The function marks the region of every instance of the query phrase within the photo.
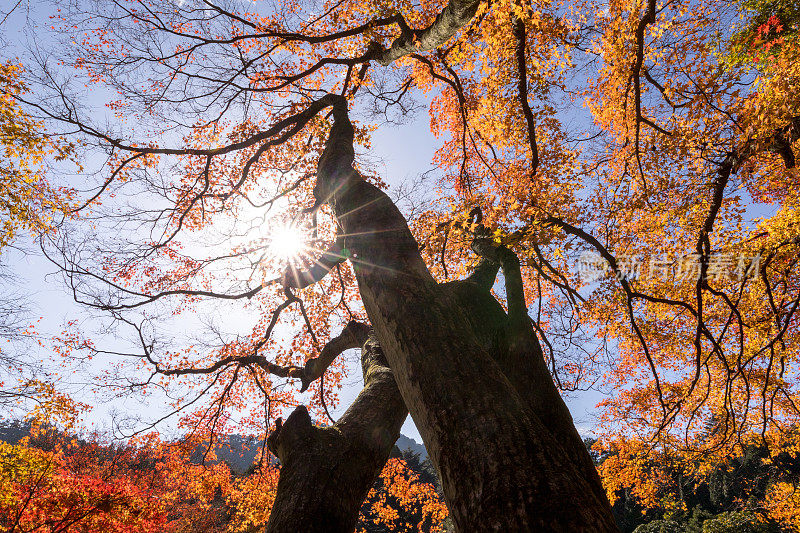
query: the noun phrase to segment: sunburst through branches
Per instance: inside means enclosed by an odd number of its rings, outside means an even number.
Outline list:
[[[308,252],[308,243],[305,235],[301,228],[292,224],[278,226],[271,231],[269,237],[269,250],[271,255],[283,261],[290,263],[294,263]]]

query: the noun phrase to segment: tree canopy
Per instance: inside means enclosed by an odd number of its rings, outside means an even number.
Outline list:
[[[345,465],[346,443],[362,442],[374,427],[394,437],[409,410],[429,448],[457,529],[543,525],[613,531],[606,499],[559,393],[605,390],[599,429],[604,441],[624,450],[665,450],[712,466],[758,442],[774,450],[797,446],[798,211],[796,153],[800,130],[798,11],[791,3],[718,0],[505,2],[470,0],[390,3],[370,1],[277,2],[101,0],[57,3],[49,38],[58,43],[52,58],[38,50],[31,95],[11,92],[12,101],[76,145],[100,177],[80,200],[75,220],[44,236],[43,251],[61,270],[77,301],[105,313],[115,336],[132,341],[122,348],[77,330],[64,333],[64,353],[112,360],[105,382],[125,394],[163,392],[188,428],[213,434],[233,424],[272,438],[270,448],[284,464],[281,482],[302,493],[310,456]],[[381,188],[386,185],[369,157],[373,132],[396,127],[421,110],[428,109],[431,132],[440,140],[433,159],[436,196],[406,212],[411,229]],[[360,346],[365,390],[339,422],[332,420],[328,409],[350,368],[341,352]],[[380,438],[358,451],[371,459],[354,485],[370,487],[392,446]],[[583,514],[548,506],[529,510],[525,498],[587,498]],[[491,435],[502,456],[479,466],[489,447],[478,435]],[[499,504],[474,495],[484,483],[498,491]],[[275,506],[291,511],[300,499],[282,499],[280,484]],[[239,318],[237,325],[218,322],[224,312]],[[289,459],[296,448],[308,451],[304,459]],[[502,506],[520,510],[500,519]],[[612,495],[622,478],[605,483]],[[341,498],[363,499],[362,489]]]

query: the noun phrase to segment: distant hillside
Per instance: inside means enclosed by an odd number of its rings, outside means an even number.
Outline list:
[[[227,463],[232,470],[240,474],[247,472],[261,452],[262,442],[251,437],[236,434],[222,437],[221,441],[215,443],[214,450],[218,459]],[[428,458],[428,454],[424,446],[412,439],[401,434],[396,443],[397,448],[402,452],[410,451],[411,453],[419,455],[419,461],[424,461]],[[201,462],[206,447],[198,447],[192,454],[190,460],[194,462]]]
[[[15,420],[0,420],[0,442],[5,442],[14,445],[18,443],[23,438],[29,435],[31,428],[30,422]]]
[[[214,443],[214,451],[218,461],[225,461],[234,472],[241,474],[246,473],[254,463],[260,453],[263,442],[252,437],[235,434],[224,436],[218,441]],[[28,421],[0,421],[0,440],[14,445],[22,438],[29,435],[31,427]],[[429,457],[424,446],[412,439],[401,434],[396,443],[397,448],[402,452],[410,451],[411,453],[419,455],[420,463]],[[198,446],[191,454],[190,461],[194,463],[200,463],[206,450],[206,446]],[[273,461],[277,460],[272,456]]]
[[[233,471],[241,474],[247,472],[254,463],[260,453],[263,442],[252,437],[235,434],[222,437],[220,441],[215,443],[214,450],[218,460],[225,461]],[[428,454],[424,446],[412,439],[401,434],[396,443],[397,448],[402,452],[408,451],[419,456],[420,462],[428,458]],[[189,459],[196,463],[202,461],[205,447],[197,447]],[[277,461],[273,456],[272,460]]]
[[[402,451],[408,450],[420,456],[420,460],[423,461],[428,458],[428,454],[426,449],[423,445],[418,443],[413,439],[401,434],[396,442],[396,446]]]
[[[220,437],[222,438],[214,443],[214,451],[218,461],[224,461],[235,472],[241,474],[246,473],[255,462],[261,451],[264,442],[255,438],[250,436],[244,436],[237,434]],[[190,457],[190,461],[194,463],[201,463],[204,459],[204,453],[208,447],[201,445],[194,450]]]

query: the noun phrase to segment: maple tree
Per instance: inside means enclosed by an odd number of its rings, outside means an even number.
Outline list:
[[[765,443],[754,439],[743,447],[741,455],[725,457],[712,464],[698,453],[693,456],[663,447],[654,450],[649,443],[633,439],[622,439],[597,447],[599,468],[602,477],[607,484],[618,522],[625,531],[657,531],[660,524],[679,531],[710,531],[715,525],[724,531],[746,530],[744,524],[721,527],[727,520],[751,522],[754,531],[793,531],[797,529],[798,503],[794,490],[800,471],[800,456],[791,437],[780,442]]]
[[[774,442],[797,423],[797,192],[796,145],[800,135],[796,12],[780,2],[614,1],[600,8],[589,2],[350,2],[256,4],[120,1],[64,4],[52,24],[67,36],[61,63],[83,73],[86,85],[115,91],[105,110],[116,126],[101,126],[51,70],[36,90],[58,100],[20,98],[30,110],[66,128],[106,156],[105,178],[80,208],[95,224],[89,231],[53,235],[48,254],[62,269],[77,300],[110,313],[120,331],[132,332],[136,352],[107,348],[75,335],[64,340],[66,348],[138,362],[118,368],[119,390],[192,390],[171,404],[191,427],[213,433],[237,420],[270,435],[270,448],[283,462],[268,531],[352,530],[362,501],[385,460],[409,410],[442,477],[445,499],[458,530],[616,530],[603,488],[559,393],[598,384],[615,393],[603,401],[603,430],[610,438],[637,437],[685,454],[703,447],[709,463],[757,438]],[[369,166],[355,155],[356,146],[370,147],[371,120],[390,120],[407,112],[417,96],[429,100],[431,130],[443,141],[434,158],[441,176],[442,198],[408,225]],[[204,337],[183,343],[162,338],[168,322],[210,309],[239,303],[250,322],[234,333],[209,324]],[[347,369],[341,352],[361,346],[365,389],[344,416],[331,427],[320,427]],[[580,260],[598,267],[589,281],[573,266]],[[275,245],[285,240],[307,243],[297,255]],[[284,422],[275,418],[304,401]]]
[[[26,87],[22,80],[23,68],[18,64],[6,62],[0,64],[0,195],[0,209],[2,224],[0,231],[0,249],[11,243],[22,228],[37,233],[54,231],[54,217],[67,213],[70,208],[69,200],[74,192],[68,188],[52,186],[45,176],[46,164],[49,158],[58,161],[68,158],[74,147],[70,144],[56,140],[42,132],[42,124],[23,110],[15,97],[25,93]]]
[[[447,509],[431,482],[422,481],[419,474],[409,467],[408,458],[389,458],[375,486],[370,490],[363,505],[359,525],[355,530],[359,533],[368,533],[388,531],[423,531],[438,532],[447,531],[444,520],[448,517]]]
[[[0,484],[2,491],[0,502],[0,525],[9,533],[31,531],[101,531],[130,532],[171,531],[225,531],[224,511],[214,500],[218,492],[224,497],[230,490],[232,482],[227,467],[221,463],[213,466],[192,464],[185,459],[185,450],[177,445],[161,441],[153,436],[133,440],[123,445],[104,443],[96,436],[90,440],[80,440],[48,428],[34,427],[33,433],[15,444],[0,442]]]

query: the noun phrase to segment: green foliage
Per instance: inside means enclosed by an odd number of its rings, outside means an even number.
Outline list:
[[[702,526],[702,533],[780,533],[782,530],[778,525],[771,521],[766,520],[752,511],[738,511],[732,512],[722,513],[704,522]]]
[[[752,511],[744,511],[724,512],[713,516],[701,511],[683,515],[683,517],[675,516],[668,519],[656,520],[638,526],[633,533],[780,533],[784,530],[775,522],[764,518]]]
[[[634,531],[634,533],[685,533],[685,530],[681,524],[672,520],[657,520],[638,526]]]

